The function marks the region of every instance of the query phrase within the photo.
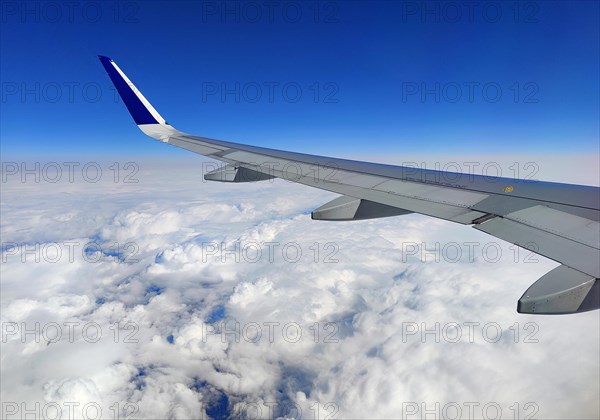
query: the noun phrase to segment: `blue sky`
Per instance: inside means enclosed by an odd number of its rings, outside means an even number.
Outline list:
[[[437,153],[599,153],[599,2],[475,2],[472,8],[461,2],[265,2],[135,2],[2,2],[1,51],[1,132],[3,160],[13,156],[183,155],[187,153],[147,140],[135,126],[123,104],[115,99],[112,86],[97,58],[97,53],[112,57],[165,118],[181,131],[222,139],[318,154],[359,157],[377,147],[381,154],[397,155],[431,150]]]

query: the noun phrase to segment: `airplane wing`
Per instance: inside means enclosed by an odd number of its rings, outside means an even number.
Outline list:
[[[564,314],[582,312],[600,308],[600,188],[596,187],[455,173],[372,163],[283,151],[190,135],[176,129],[167,123],[132,83],[114,61],[107,57],[99,56],[100,60],[136,123],[145,134],[158,140],[227,163],[222,167],[204,175],[205,180],[225,182],[250,182],[279,178],[338,193],[342,195],[313,211],[312,219],[329,221],[358,220],[400,215],[414,212],[466,225],[554,260],[561,264],[535,282],[518,301],[517,310],[521,313],[544,314]]]

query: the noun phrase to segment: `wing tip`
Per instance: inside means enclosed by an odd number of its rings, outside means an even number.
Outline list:
[[[115,61],[108,57],[103,55],[97,55],[101,63],[129,111],[134,120],[137,125],[158,124],[165,125],[166,122],[127,77],[117,65]]]
[[[102,64],[109,63],[113,62],[113,61],[110,57],[102,55],[97,55],[98,58]]]

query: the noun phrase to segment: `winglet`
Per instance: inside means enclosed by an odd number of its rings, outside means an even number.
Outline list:
[[[156,110],[133,84],[113,60],[108,57],[99,55],[99,59],[109,76],[122,99],[127,107],[135,122],[138,126],[142,125],[153,124],[168,125]]]

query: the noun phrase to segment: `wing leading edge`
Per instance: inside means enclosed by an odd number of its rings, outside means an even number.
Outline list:
[[[227,163],[224,167],[206,174],[204,179],[225,182],[249,182],[279,178],[338,193],[342,196],[314,211],[311,218],[318,220],[358,220],[406,214],[414,212],[472,226],[479,230],[557,261],[562,264],[536,281],[519,299],[517,310],[522,313],[559,314],[582,312],[600,308],[600,188],[595,187],[454,173],[341,159],[277,150],[189,135],[169,125],[131,82],[114,61],[107,57],[99,56],[100,60],[140,130],[157,140]]]

